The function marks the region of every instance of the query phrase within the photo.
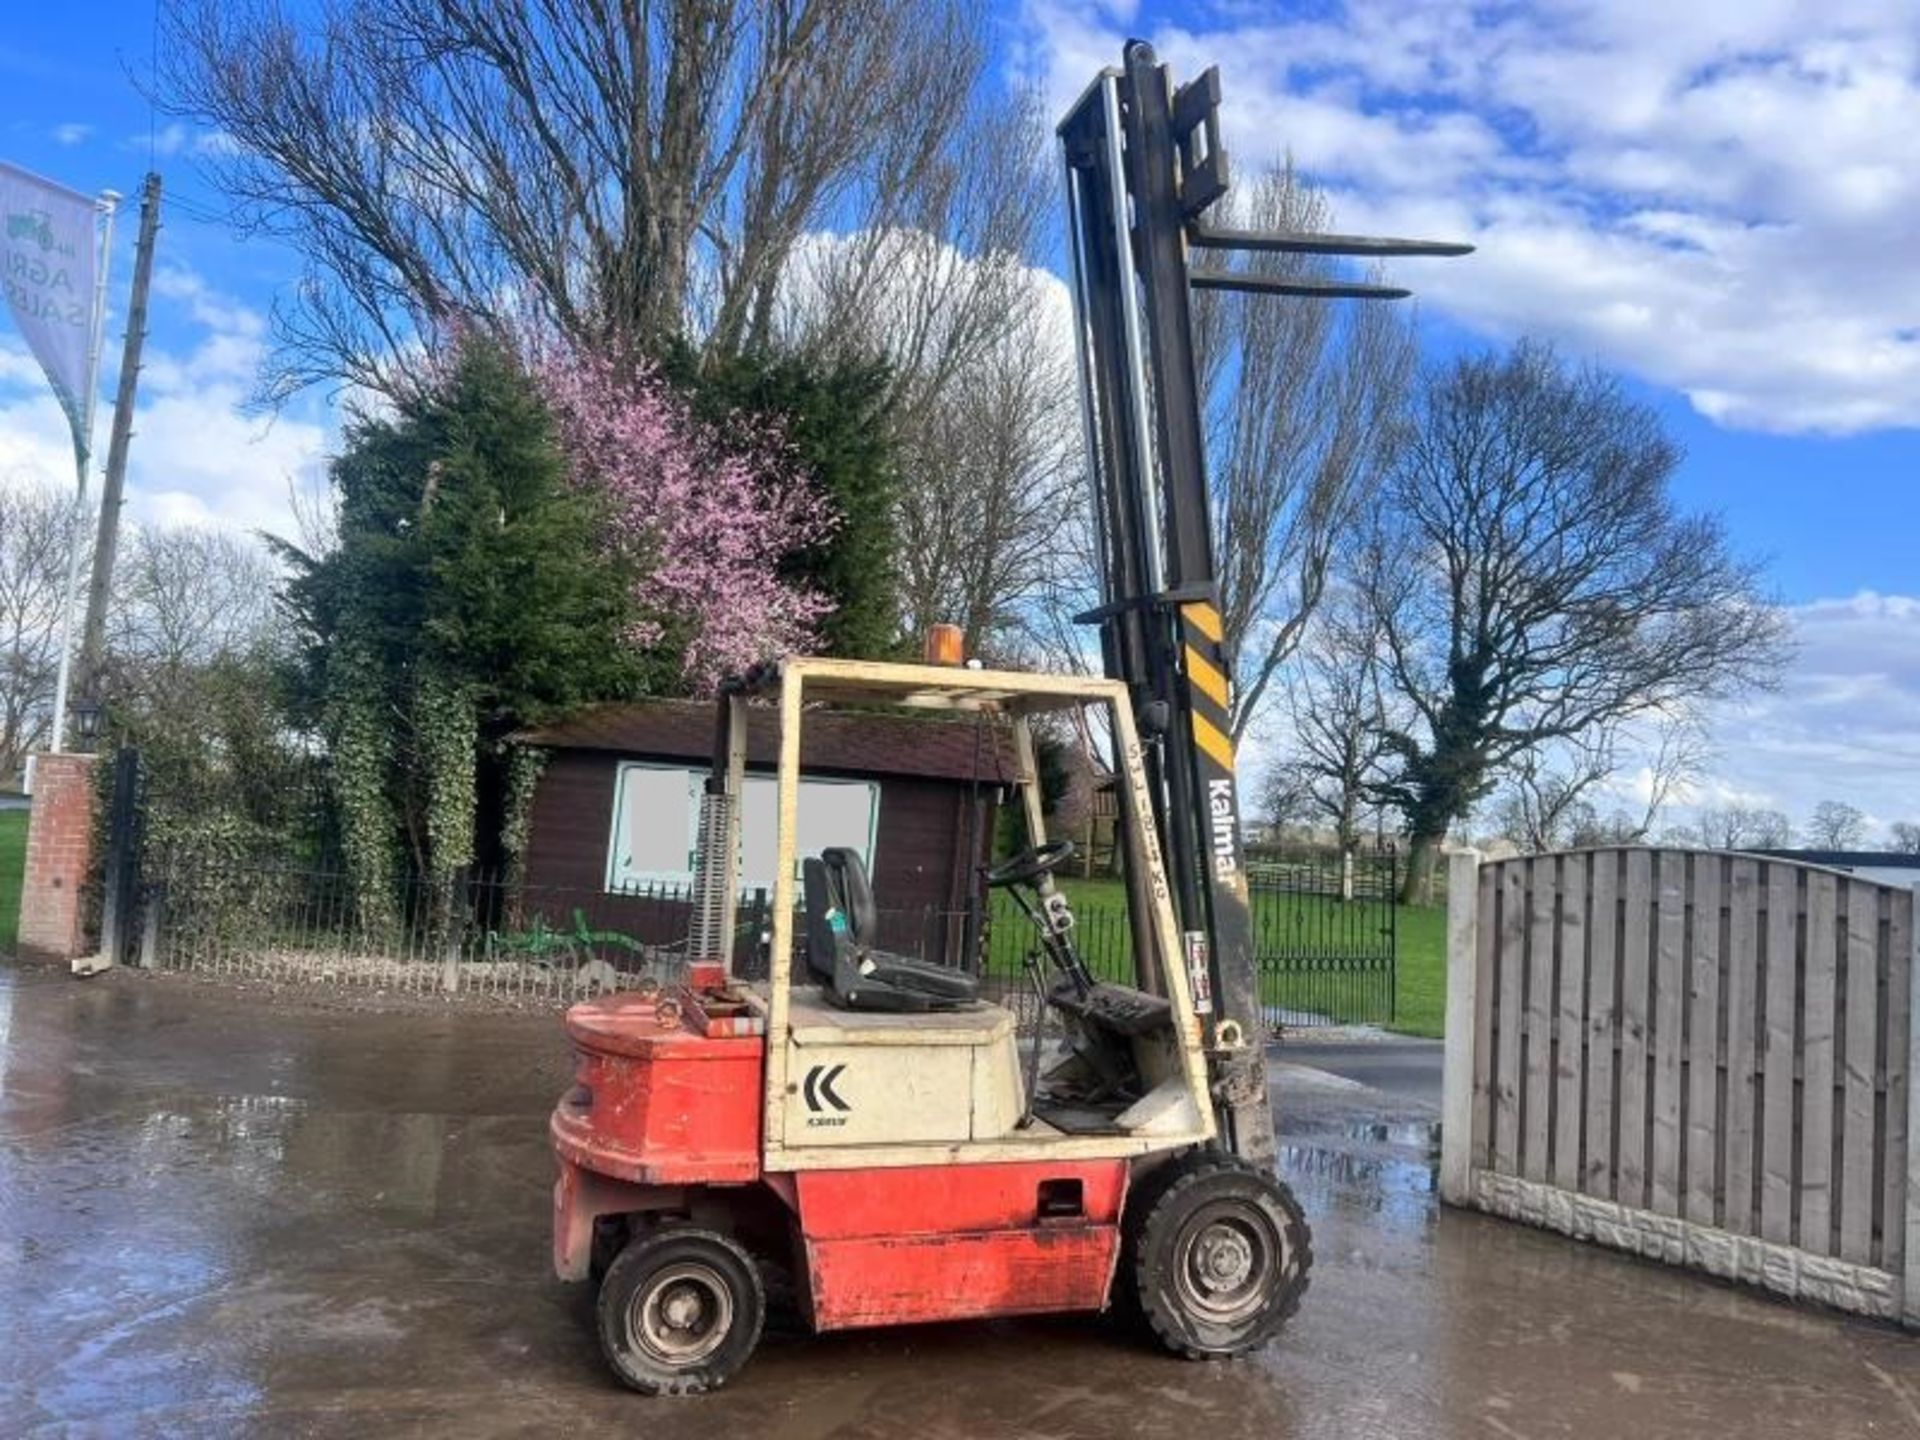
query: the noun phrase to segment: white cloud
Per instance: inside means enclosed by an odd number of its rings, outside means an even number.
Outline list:
[[[1886,827],[1895,821],[1920,821],[1920,598],[1863,592],[1846,599],[1825,599],[1786,610],[1799,648],[1777,691],[1712,715],[1714,753],[1687,806],[1679,807],[1672,818],[1683,821],[1697,807],[1722,808],[1732,805],[1782,810],[1800,825],[1823,799],[1852,803],[1871,819],[1870,839],[1887,839]]]
[[[1288,17],[1222,0],[1191,9],[1149,37],[1183,77],[1215,62],[1222,68],[1228,146],[1243,171],[1289,152],[1334,195],[1342,227],[1475,240],[1475,257],[1437,264],[1403,262],[1397,272],[1429,302],[1493,337],[1535,332],[1686,394],[1700,412],[1725,425],[1773,431],[1843,433],[1920,423],[1920,277],[1910,258],[1920,227],[1920,168],[1910,162],[1911,136],[1920,130],[1920,10],[1911,0],[1835,0],[1816,6],[1785,0],[1553,0],[1486,8],[1411,0],[1357,0]],[[1039,0],[1018,54],[1063,108],[1099,67],[1115,63],[1128,26],[1123,18]]]
[[[153,289],[154,331],[182,338],[174,349],[148,345],[129,455],[127,494],[131,517],[157,524],[212,524],[245,531],[264,529],[292,537],[296,532],[288,500],[289,485],[310,486],[324,464],[331,435],[316,401],[268,418],[250,414],[246,403],[267,341],[263,315],[227,296],[190,270],[168,265],[156,273]],[[0,337],[0,484],[72,487],[72,454],[65,420],[32,359],[9,337]],[[95,437],[94,488],[107,447],[112,375],[104,374]]]
[[[231,153],[236,147],[232,137],[224,132],[196,130],[179,121],[175,121],[146,135],[128,136],[123,147],[132,150],[149,151],[158,158],[173,158],[185,155],[196,156],[210,156]]]
[[[94,127],[88,124],[77,122],[65,122],[55,126],[50,133],[51,138],[58,144],[64,146],[74,146],[82,143],[92,135]]]
[[[1868,819],[1868,845],[1888,842],[1894,822],[1920,823],[1920,597],[1865,592],[1783,608],[1796,648],[1774,691],[1710,709],[1699,717],[1707,733],[1704,760],[1680,792],[1670,796],[1656,820],[1655,832],[1692,823],[1702,810],[1779,810],[1802,828],[1822,801],[1837,800],[1858,808]],[[1659,737],[1649,732],[1623,737],[1619,769],[1593,798],[1601,812],[1640,817],[1655,781],[1648,761]],[[1241,749],[1243,768],[1256,775],[1289,750],[1286,716],[1270,708]]]

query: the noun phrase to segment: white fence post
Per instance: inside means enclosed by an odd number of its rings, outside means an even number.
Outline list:
[[[1447,914],[1446,993],[1442,1106],[1442,1146],[1439,1181],[1441,1198],[1449,1204],[1464,1205],[1470,1203],[1475,1014],[1476,1004],[1479,874],[1482,856],[1474,849],[1450,851]]]
[[[1909,926],[1910,941],[1908,999],[1907,1130],[1904,1273],[1902,1287],[1902,1320],[1907,1327],[1920,1328],[1920,1067],[1920,984],[1920,883],[1913,886],[1913,911]],[[1889,1096],[1889,1104],[1897,1103],[1898,1097]]]

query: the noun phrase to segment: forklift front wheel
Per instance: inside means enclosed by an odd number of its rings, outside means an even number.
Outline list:
[[[765,1295],[755,1262],[737,1243],[722,1234],[691,1227],[671,1227],[635,1236],[620,1252],[607,1271],[598,1296],[597,1319],[603,1353],[621,1381],[634,1390],[654,1395],[688,1395],[719,1387],[741,1368],[757,1346],[765,1320]]]
[[[1202,1152],[1150,1187],[1131,1233],[1132,1297],[1155,1337],[1170,1351],[1196,1360],[1242,1354],[1270,1340],[1296,1310],[1307,1285],[1312,1256],[1308,1224],[1290,1189],[1273,1175],[1226,1155]]]

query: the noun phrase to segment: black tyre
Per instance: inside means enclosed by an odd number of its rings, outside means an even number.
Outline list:
[[[1244,1354],[1270,1340],[1297,1309],[1307,1286],[1312,1257],[1309,1227],[1289,1188],[1272,1174],[1219,1152],[1202,1152],[1170,1163],[1128,1208],[1129,1299],[1157,1341],[1172,1352],[1195,1360]]]
[[[623,1384],[649,1395],[687,1395],[718,1388],[734,1375],[752,1354],[761,1337],[767,1305],[756,1263],[736,1242],[718,1233],[689,1227],[674,1227],[636,1236],[624,1247],[608,1269],[597,1299],[598,1330],[603,1353]]]
[[[1134,1261],[1145,1217],[1152,1213],[1165,1189],[1184,1172],[1193,1155],[1164,1160],[1129,1183],[1122,1223],[1122,1255],[1111,1290],[1109,1314],[1124,1326],[1150,1334],[1140,1297]]]
[[[627,1221],[622,1217],[601,1216],[595,1220],[589,1251],[589,1280],[596,1288],[602,1283],[612,1263],[626,1243],[628,1232]]]

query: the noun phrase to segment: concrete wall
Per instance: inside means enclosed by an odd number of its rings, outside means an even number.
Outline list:
[[[1909,1142],[1920,1130],[1920,1008],[1913,1004],[1916,892],[1797,862],[1719,852],[1620,847],[1490,861],[1466,851],[1451,858],[1446,1082],[1441,1183],[1443,1199],[1790,1295],[1920,1325],[1920,1146]]]

